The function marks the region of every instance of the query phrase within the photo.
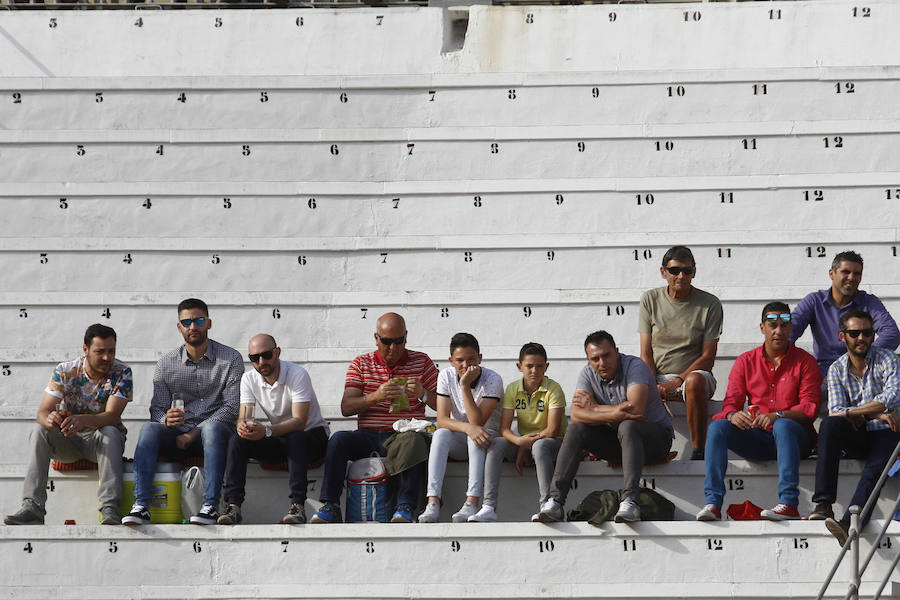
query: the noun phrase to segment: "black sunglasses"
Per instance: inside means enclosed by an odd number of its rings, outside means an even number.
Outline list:
[[[269,360],[274,356],[275,348],[259,353],[253,354],[248,354],[248,357],[251,363],[255,363],[259,362],[261,358],[265,360]]]
[[[189,328],[192,323],[198,327],[202,327],[206,324],[207,317],[200,317],[192,319],[182,319],[178,322],[185,328]]]
[[[866,329],[850,329],[842,330],[842,332],[848,335],[852,338],[855,339],[862,335],[863,337],[870,338],[875,335],[875,331],[871,327]]]
[[[406,343],[406,333],[402,336],[396,338],[392,338],[384,337],[378,334],[376,334],[380,342],[386,346],[396,345],[400,345]]]
[[[695,267],[665,267],[665,270],[670,274],[674,276],[678,276],[682,273],[689,276],[693,275],[695,271]]]

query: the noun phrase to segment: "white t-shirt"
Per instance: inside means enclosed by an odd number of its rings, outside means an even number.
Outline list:
[[[494,398],[498,400],[496,407],[483,427],[496,435],[499,431],[502,408],[502,402],[504,395],[504,389],[501,376],[492,370],[482,367],[480,376],[472,390],[476,405],[481,405],[482,398]],[[451,398],[451,419],[463,422],[468,422],[457,372],[455,368],[451,367],[442,370],[439,375],[437,386],[437,394]]]
[[[330,436],[329,426],[322,415],[309,375],[303,367],[281,359],[279,376],[274,385],[267,384],[260,373],[253,369],[246,370],[241,378],[240,399],[241,404],[254,403],[263,410],[270,422],[274,424],[282,422],[292,417],[292,403],[309,403],[309,409],[305,431],[322,426]]]

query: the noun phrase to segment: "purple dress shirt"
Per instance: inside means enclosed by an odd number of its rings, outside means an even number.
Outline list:
[[[789,342],[796,343],[809,325],[812,329],[814,354],[823,377],[827,375],[828,369],[834,361],[846,352],[846,345],[838,339],[840,315],[850,310],[865,310],[873,316],[875,330],[877,335],[873,345],[895,351],[900,344],[900,332],[894,320],[881,301],[874,295],[858,290],[851,302],[839,309],[831,297],[831,288],[810,293],[799,302],[792,312],[792,331]]]

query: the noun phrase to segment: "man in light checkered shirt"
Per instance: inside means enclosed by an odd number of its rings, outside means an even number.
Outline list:
[[[850,517],[847,509],[840,521],[835,520],[831,506],[836,500],[839,461],[843,450],[850,457],[865,459],[865,463],[854,495],[847,506],[864,506],[900,437],[900,416],[896,413],[900,405],[900,361],[891,350],[872,345],[875,335],[872,316],[866,311],[850,310],[839,319],[840,339],[846,346],[847,352],[836,360],[829,369],[827,378],[829,415],[822,420],[819,431],[815,492],[812,499],[816,506],[809,519],[826,521],[826,526],[843,546],[848,536]],[[860,514],[860,527],[864,527],[870,514]]]

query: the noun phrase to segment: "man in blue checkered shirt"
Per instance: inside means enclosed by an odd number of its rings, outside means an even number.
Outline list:
[[[244,369],[243,359],[236,350],[208,338],[211,322],[207,305],[201,299],[189,298],[179,303],[177,328],[186,342],[161,357],[156,366],[150,410],[151,421],[142,427],[135,452],[135,502],[130,513],[121,519],[124,525],[139,525],[151,523],[150,508],[157,461],[160,454],[176,461],[193,456],[203,456],[206,485],[203,505],[197,515],[190,516],[191,522],[197,524],[215,524],[220,516],[218,510],[229,439],[233,435],[239,408],[240,382]]]
[[[836,499],[839,461],[843,450],[851,457],[862,458],[865,462],[858,485],[848,506],[856,505],[863,507],[900,438],[900,416],[896,413],[900,405],[900,361],[891,350],[872,345],[875,335],[872,316],[866,311],[850,310],[839,319],[839,337],[848,350],[829,367],[827,379],[829,415],[820,424],[814,501],[816,506],[809,520],[826,520],[826,526],[842,545],[847,540],[850,518],[847,509],[840,521],[835,520],[831,505]],[[860,514],[860,528],[866,524],[870,514]]]

